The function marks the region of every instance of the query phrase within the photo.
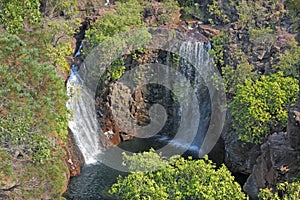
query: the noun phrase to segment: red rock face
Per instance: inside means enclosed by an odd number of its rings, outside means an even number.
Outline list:
[[[66,154],[65,158],[65,162],[68,167],[70,172],[70,176],[76,176],[80,174],[81,168],[83,166],[84,162],[84,158],[80,150],[76,144],[74,140],[73,134],[72,134],[71,130],[69,130],[68,139],[68,143],[64,150],[65,150]]]

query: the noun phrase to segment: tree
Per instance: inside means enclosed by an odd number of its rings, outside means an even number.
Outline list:
[[[106,39],[111,37],[116,34],[123,31],[127,31],[134,27],[143,27],[144,25],[142,21],[142,12],[143,8],[141,4],[136,0],[129,0],[123,3],[121,2],[116,2],[116,10],[112,12],[104,14],[101,18],[99,18],[92,24],[92,28],[87,31],[87,37],[92,45],[94,47]]]
[[[118,198],[123,199],[163,199],[214,199],[246,199],[238,183],[234,181],[234,178],[228,169],[223,165],[217,169],[215,165],[206,156],[204,159],[192,160],[192,158],[185,159],[179,156],[174,156],[169,159],[163,158],[161,154],[155,153],[153,149],[149,152],[145,152],[140,154],[135,154],[132,156],[124,155],[124,164],[129,165],[129,169],[134,171],[126,177],[119,177],[116,183],[110,188],[109,193],[114,195]]]
[[[245,80],[245,83],[238,85],[236,94],[229,106],[234,119],[233,122],[233,126],[238,133],[241,140],[246,142],[261,143],[266,139],[266,137],[274,131],[284,131],[287,123],[288,114],[287,111],[290,106],[295,103],[298,96],[298,80],[290,77],[284,77],[283,72],[279,72],[268,76],[261,76],[260,80],[253,80],[249,78]]]

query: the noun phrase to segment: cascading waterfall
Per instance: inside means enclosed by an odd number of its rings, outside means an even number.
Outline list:
[[[191,111],[196,111],[195,108],[199,109],[200,115],[198,130],[196,135],[189,136],[189,132],[193,132],[196,130],[188,130],[186,129],[197,128],[194,124],[190,127],[185,126],[185,130],[187,134],[186,138],[180,137],[176,139],[170,140],[165,137],[158,139],[161,141],[167,142],[175,148],[189,149],[196,152],[199,151],[209,125],[211,104],[210,103],[209,92],[203,85],[202,75],[206,72],[198,72],[197,69],[202,69],[201,66],[208,66],[210,61],[211,61],[207,53],[206,44],[202,42],[183,42],[180,47],[179,52],[180,62],[177,71],[185,76],[185,81],[188,80],[193,84],[193,91],[197,96],[199,104],[197,105],[192,105],[187,99],[185,107]],[[96,156],[101,152],[100,139],[100,128],[96,116],[94,95],[90,94],[79,74],[77,67],[73,65],[71,69],[70,76],[67,83],[67,87],[69,98],[67,105],[70,110],[72,110],[72,117],[69,122],[69,126],[73,133],[77,143],[87,163],[97,162]],[[175,83],[177,88],[182,87],[178,95],[183,99],[190,95],[184,92],[185,83],[181,80]],[[191,145],[190,137],[195,137],[194,141]],[[76,51],[76,56],[80,55],[80,47],[77,53]],[[166,74],[170,73],[167,68]]]
[[[164,148],[167,146],[172,146],[162,151],[164,156],[169,149],[174,154],[177,149],[181,149],[183,153],[189,149],[188,155],[202,156],[208,153],[219,138],[225,117],[226,111],[221,109],[226,101],[222,98],[222,94],[218,96],[218,91],[211,89],[207,80],[211,78],[213,70],[212,60],[207,53],[210,47],[210,43],[194,42],[181,42],[178,48],[175,43],[174,48],[180,59],[176,69],[169,67],[158,70],[156,74],[162,73],[164,76],[158,76],[158,80],[163,80],[169,86],[165,96],[176,94],[183,104],[179,109],[180,120],[178,120],[179,127],[175,137],[171,138],[171,134],[156,134],[155,137],[139,139],[135,139],[121,144],[121,151],[135,152],[136,149],[143,149],[158,146]],[[73,116],[69,122],[69,126],[73,133],[77,143],[84,156],[86,163],[96,162],[97,158],[102,162],[98,162],[95,166],[85,166],[79,176],[71,179],[69,190],[67,195],[68,199],[113,199],[108,197],[100,191],[107,191],[112,183],[117,179],[118,174],[123,173],[118,170],[117,164],[113,162],[117,151],[114,147],[102,152],[101,156],[95,156],[101,152],[100,138],[99,137],[101,133],[95,110],[95,94],[88,89],[94,90],[98,86],[93,84],[101,72],[98,68],[102,64],[101,54],[97,54],[86,61],[86,65],[82,66],[79,72],[74,65],[71,71],[70,77],[67,84],[68,94],[70,98],[67,104],[68,108],[73,111]],[[157,48],[150,48],[173,52],[168,48],[153,46]],[[191,92],[195,94],[196,100],[191,100],[190,96]],[[116,157],[120,162],[122,159],[122,155]],[[163,66],[163,59],[157,61]],[[120,99],[124,100],[125,96],[120,93],[122,97]],[[191,86],[191,89],[187,89],[186,86]],[[170,53],[166,55],[170,58]],[[101,62],[96,64],[95,61]],[[196,115],[197,112],[201,114]],[[177,92],[175,90],[179,88]]]
[[[79,75],[77,67],[74,65],[72,65],[69,78],[67,84],[67,93],[69,97],[67,104],[67,108],[71,110],[71,113],[69,119],[69,126],[81,151],[87,164],[96,162],[96,155],[101,152],[98,134],[99,134],[99,130],[94,106],[95,106],[94,98],[88,91],[85,87],[83,81]]]
[[[177,148],[187,149],[191,152],[193,152],[200,156],[204,156],[201,152],[201,145],[207,132],[210,120],[211,114],[211,105],[209,93],[207,86],[206,88],[202,76],[206,76],[206,68],[211,64],[211,60],[208,55],[206,51],[210,49],[210,43],[198,42],[192,42],[188,41],[182,43],[179,49],[179,64],[177,72],[182,74],[192,83],[194,92],[196,94],[199,105],[185,105],[192,111],[196,111],[196,106],[199,110],[200,116],[198,129],[193,142],[191,143],[186,141],[185,138],[181,138],[173,140],[167,137],[162,137],[158,140],[163,141],[167,141],[171,145]],[[181,82],[176,84],[175,88],[179,87],[184,89],[184,84],[182,80]],[[187,94],[181,90],[179,94],[180,98],[185,98]],[[169,69],[167,69],[166,73],[169,73]],[[187,101],[185,102],[188,104],[191,102]],[[167,53],[168,57],[171,56]]]

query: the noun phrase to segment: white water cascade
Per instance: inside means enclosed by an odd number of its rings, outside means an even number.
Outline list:
[[[180,125],[173,139],[161,138],[157,140],[168,141],[168,145],[164,146],[161,150],[173,154],[175,149],[182,149],[182,153],[189,149],[195,152],[201,157],[209,152],[213,147],[220,135],[225,115],[224,111],[220,109],[222,102],[226,102],[219,97],[215,88],[209,84],[213,70],[213,65],[212,60],[207,52],[209,45],[202,42],[189,41],[181,43],[177,52],[179,55],[180,59],[178,68],[170,71],[158,71],[161,76],[158,80],[164,80],[178,97],[181,104],[181,118]],[[77,144],[81,151],[87,164],[94,163],[101,160],[97,160],[98,156],[103,150],[100,141],[101,130],[96,116],[95,103],[95,93],[97,86],[97,74],[99,74],[97,67],[94,63],[98,54],[86,61],[81,67],[80,72],[76,66],[72,66],[69,78],[67,84],[67,91],[69,98],[67,106],[72,112],[69,121],[69,127],[73,134]],[[76,55],[80,55],[80,49]],[[122,151],[122,149],[116,149],[116,151]],[[121,95],[123,99],[125,95]]]
[[[162,137],[158,140],[168,142],[170,146],[174,146],[176,148],[184,149],[194,153],[201,157],[210,151],[210,146],[215,142],[211,139],[208,143],[204,144],[204,138],[206,137],[211,118],[211,102],[209,90],[206,86],[205,80],[210,73],[210,66],[212,65],[212,61],[207,52],[210,47],[210,43],[186,41],[181,44],[179,50],[178,55],[180,59],[176,71],[178,75],[181,74],[186,78],[176,82],[173,86],[178,99],[185,99],[192,94],[187,93],[185,80],[187,80],[193,85],[190,91],[196,96],[198,104],[191,100],[183,101],[186,105],[181,105],[190,111],[188,116],[180,116],[182,117],[190,119],[193,125],[186,125],[182,131],[186,132],[185,136],[171,139],[167,137]],[[169,69],[164,73],[169,74]],[[188,132],[194,132],[193,134]],[[216,134],[216,138],[218,138]]]
[[[67,104],[67,108],[70,109],[71,113],[69,117],[69,126],[75,138],[76,142],[82,153],[84,157],[86,164],[96,163],[96,156],[101,153],[100,144],[98,123],[96,118],[94,97],[88,91],[84,85],[82,80],[78,73],[77,67],[73,65],[70,72],[70,76],[67,83],[67,93],[69,97]]]

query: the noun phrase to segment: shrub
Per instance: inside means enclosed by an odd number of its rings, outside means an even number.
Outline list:
[[[268,189],[270,188],[261,189],[259,195],[259,197],[263,200],[295,200],[300,198],[300,182],[298,181],[297,181],[290,183],[286,182],[282,183],[278,183],[276,186],[276,190]]]
[[[127,31],[134,27],[143,27],[142,16],[143,6],[136,0],[129,0],[123,3],[121,2],[116,2],[116,11],[104,14],[101,18],[97,19],[95,23],[92,24],[92,28],[86,32],[86,35],[93,47],[97,45],[106,39],[118,33],[123,31]]]
[[[298,80],[290,77],[284,77],[282,71],[268,76],[261,76],[261,79],[254,81],[250,78],[246,79],[244,85],[238,85],[236,96],[233,99],[229,106],[234,119],[233,126],[238,133],[241,140],[247,142],[262,143],[271,132],[276,131],[283,131],[286,126],[288,115],[287,110],[297,99],[299,89],[298,86]]]
[[[179,156],[172,156],[169,160],[163,159],[161,154],[157,154],[153,150],[139,155],[135,155],[131,157],[125,156],[125,161],[129,160],[130,168],[137,171],[131,173],[126,177],[119,177],[116,183],[110,188],[109,193],[114,195],[118,198],[123,199],[160,199],[164,200],[169,199],[219,199],[238,199],[236,200],[246,199],[238,183],[234,181],[234,179],[229,170],[223,165],[218,170],[213,163],[205,157],[204,159],[192,160],[191,158],[185,159]],[[150,169],[151,170],[151,171],[140,172],[142,166],[142,171]],[[153,172],[151,169],[156,169]]]
[[[0,11],[0,21],[4,26],[7,31],[11,33],[17,33],[22,29],[23,29],[26,23],[29,24],[36,23],[40,21],[41,15],[39,9],[40,11],[40,4],[39,0],[4,0],[0,2],[1,13]]]

